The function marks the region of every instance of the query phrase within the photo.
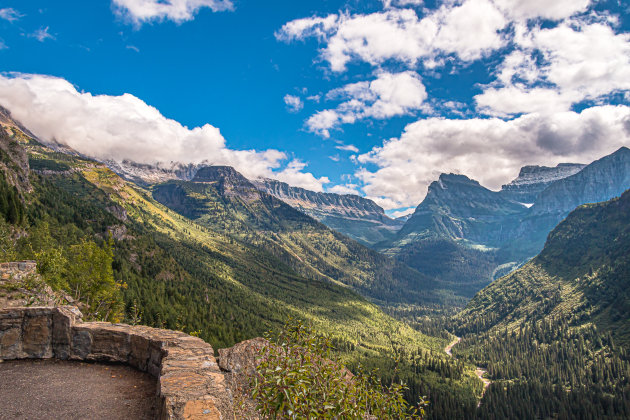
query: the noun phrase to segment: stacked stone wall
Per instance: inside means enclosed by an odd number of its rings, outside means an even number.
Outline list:
[[[99,322],[83,322],[81,312],[74,306],[61,307],[37,307],[0,309],[0,360],[56,358],[63,360],[71,360],[121,363],[130,365],[155,377],[158,382],[158,409],[161,419],[234,419],[232,396],[214,356],[214,349],[201,339],[179,332],[140,326]]]

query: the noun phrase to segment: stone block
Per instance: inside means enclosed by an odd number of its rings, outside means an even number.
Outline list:
[[[51,312],[43,313],[40,311],[29,311],[24,320],[22,335],[22,351],[25,356],[31,358],[50,358],[53,356],[52,347],[52,321]]]
[[[20,357],[21,351],[21,328],[12,328],[0,332],[0,359],[9,360],[15,359]]]
[[[54,309],[52,313],[52,326],[53,324],[52,340],[53,352],[56,358],[64,360],[68,359],[71,355],[72,333],[72,328],[75,322],[80,321],[81,315],[76,308],[59,307]]]
[[[123,329],[105,328],[99,326],[92,329],[92,346],[90,354],[88,356],[89,359],[111,361],[124,363],[128,362],[130,351],[130,339],[129,332]]]
[[[144,336],[136,334],[132,334],[130,337],[130,348],[129,363],[138,369],[143,371],[147,371],[149,361],[150,357],[150,340]]]
[[[74,359],[83,360],[91,353],[92,341],[92,337],[89,330],[82,329],[75,327],[72,330],[71,354],[70,358]]]
[[[221,413],[212,399],[201,399],[199,400],[192,400],[185,403],[181,414],[182,418],[192,420],[223,420]]]

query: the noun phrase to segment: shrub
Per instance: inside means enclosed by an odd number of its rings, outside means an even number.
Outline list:
[[[265,419],[422,419],[424,402],[417,408],[411,408],[403,397],[404,385],[396,383],[386,386],[382,385],[375,372],[367,373],[359,369],[356,375],[352,375],[332,354],[331,340],[327,337],[315,334],[310,328],[297,321],[289,321],[275,340],[268,335],[269,345],[262,348],[253,386],[253,396],[260,414]]]

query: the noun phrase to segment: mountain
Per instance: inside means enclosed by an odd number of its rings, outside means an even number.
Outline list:
[[[575,210],[551,232],[541,253],[518,270],[494,282],[471,300],[459,318],[468,319],[462,328],[475,328],[470,323],[477,325],[473,318],[484,324],[483,330],[508,327],[551,317],[567,318],[569,322],[578,325],[593,322],[602,332],[609,332],[620,342],[630,345],[630,286],[630,191],[626,191],[620,198],[605,202],[580,206]],[[495,319],[485,323],[484,319]]]
[[[528,210],[524,205],[507,199],[502,194],[490,190],[463,175],[443,174],[429,186],[427,195],[392,241],[379,244],[379,249],[387,255],[393,256],[413,268],[434,279],[437,288],[441,289],[445,295],[454,295],[457,305],[462,305],[479,290],[488,284],[497,273],[501,271],[496,260],[496,251],[508,238],[511,231],[517,227],[521,217]]]
[[[426,197],[398,233],[396,237],[395,243],[403,244],[418,238],[438,236],[456,240],[463,240],[492,247],[496,247],[504,242],[512,224],[516,222],[519,216],[526,211],[526,207],[505,198],[500,193],[494,192],[482,186],[478,182],[463,175],[447,174],[441,174],[439,179],[430,185]]]
[[[252,181],[260,190],[272,195],[333,229],[365,245],[369,246],[392,238],[397,231],[402,227],[404,221],[392,219],[386,215],[383,209],[371,200],[355,195],[344,195],[329,193],[320,193],[289,185],[280,181],[269,179],[260,179]]]
[[[213,231],[239,240],[268,252],[301,275],[309,278],[332,282],[352,287],[364,295],[381,302],[424,304],[433,301],[431,280],[403,264],[369,249],[355,241],[329,228],[272,195],[262,191],[233,168],[222,166],[213,166],[200,169],[192,181],[172,181],[152,186],[152,195],[158,202]]]
[[[506,274],[540,252],[550,231],[579,205],[592,202],[605,201],[617,196],[630,186],[630,149],[624,147],[610,155],[588,165],[572,164],[561,164],[554,168],[530,166],[522,168],[519,177],[497,193],[462,175],[444,174],[430,186],[426,197],[393,240],[377,244],[378,249],[426,275],[435,279],[437,288],[447,295],[451,293],[458,297],[455,301],[464,302],[492,281]]]
[[[630,187],[630,149],[623,147],[609,155],[604,157],[588,165],[572,176],[553,182],[546,189],[539,193],[538,198],[521,221],[509,243],[506,243],[501,252],[503,260],[523,260],[532,257],[541,251],[549,232],[574,209],[582,204],[606,201],[618,196],[624,191]]]
[[[531,205],[536,202],[539,194],[554,182],[568,177],[575,174],[587,165],[582,164],[568,163],[561,163],[555,167],[535,166],[526,166],[521,169],[518,177],[508,184],[502,186],[501,195],[510,200]]]
[[[490,377],[496,384],[489,389],[482,405],[487,416],[500,411],[507,417],[530,418],[547,418],[562,413],[571,418],[627,418],[630,408],[627,396],[630,359],[627,352],[630,347],[630,189],[620,197],[607,202],[582,205],[572,212],[551,232],[541,253],[518,270],[496,281],[474,297],[463,311],[454,318],[453,329],[464,338],[456,349],[457,355],[487,368]]]
[[[142,164],[127,160],[120,162],[112,160],[108,160],[103,162],[112,170],[122,177],[139,185],[145,186],[174,179],[189,180],[193,178],[198,170],[205,165],[187,164],[183,164],[174,162],[167,165],[163,164],[156,165]]]

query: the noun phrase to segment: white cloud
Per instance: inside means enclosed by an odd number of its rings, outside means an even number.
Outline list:
[[[385,8],[397,7],[420,6],[424,4],[424,0],[382,0],[383,6]]]
[[[39,29],[29,36],[36,39],[40,42],[44,42],[47,38],[48,39],[54,40],[56,38],[51,34],[49,32],[49,27],[47,26]]]
[[[327,177],[323,177],[317,178],[310,173],[303,172],[303,170],[307,165],[307,164],[297,159],[293,159],[284,170],[274,173],[273,178],[286,183],[313,191],[319,192],[323,192],[323,185],[330,182]]]
[[[164,117],[158,110],[132,95],[126,94],[119,96],[97,95],[79,92],[66,80],[47,76],[18,74],[10,77],[0,75],[0,104],[10,110],[13,116],[43,141],[62,143],[85,155],[101,160],[121,161],[127,159],[146,164],[193,163],[202,163],[233,166],[247,177],[254,178],[261,177],[278,178],[294,185],[321,190],[321,185],[329,181],[325,178],[316,179],[312,174],[301,172],[305,165],[298,161],[292,161],[284,170],[280,170],[286,154],[276,150],[230,150],[218,128],[208,124],[190,129],[171,119]]]
[[[539,17],[554,20],[560,20],[571,16],[577,13],[585,11],[591,2],[591,0],[555,0],[551,1],[545,0],[493,0],[496,5],[507,15],[516,20],[523,20],[537,18]]]
[[[370,82],[365,81],[351,84],[333,90],[326,95],[327,100],[343,100],[334,110],[326,110],[318,112],[307,120],[306,124],[309,130],[329,138],[329,130],[343,124],[351,124],[360,119],[370,118],[383,119],[406,114],[421,108],[427,96],[426,90],[418,74],[411,71],[397,73],[379,72],[377,78]]]
[[[127,45],[126,48],[127,49],[131,50],[137,53],[141,52],[140,51],[138,47],[131,45]]]
[[[233,10],[234,6],[231,0],[112,0],[115,9],[120,15],[124,16],[137,24],[153,21],[171,20],[179,23],[194,19],[195,14],[202,8],[209,8],[214,12]]]
[[[630,34],[624,33],[616,34],[610,26],[600,23],[587,23],[577,20],[563,22],[552,28],[547,29],[535,28],[529,32],[523,26],[517,27],[517,41],[519,49],[508,55],[499,70],[496,83],[492,84],[481,94],[475,97],[478,107],[488,113],[494,115],[504,115],[521,113],[569,110],[573,104],[586,100],[594,100],[617,91],[626,91],[630,89]],[[542,60],[538,65],[536,62],[536,56],[541,56]],[[546,87],[536,86],[542,82]]]
[[[439,31],[432,45],[436,48],[447,53],[456,53],[461,60],[468,61],[475,60],[505,45],[505,41],[498,31],[505,28],[508,22],[501,12],[488,0],[467,0],[458,7],[442,7],[433,17],[438,23]]]
[[[0,50],[8,49],[9,48],[3,39],[0,39]]]
[[[450,2],[420,20],[414,9],[403,9],[389,8],[379,13],[351,15],[344,13],[330,15],[324,18],[316,17],[299,19],[286,23],[276,34],[277,39],[289,42],[315,36],[327,45],[321,50],[321,58],[329,63],[332,70],[336,72],[344,71],[351,60],[360,60],[376,66],[390,60],[395,60],[414,67],[420,59],[424,59],[429,63],[436,63],[435,56],[442,54],[456,54],[462,60],[474,60],[504,45],[505,42],[499,32],[506,26],[507,20],[489,0],[466,0],[460,4]]]
[[[528,88],[521,84],[517,84],[497,89],[493,88],[486,89],[483,94],[477,95],[475,99],[480,110],[490,115],[501,116],[505,117],[513,114],[538,112],[541,113],[548,113],[568,110],[571,106],[578,98],[573,95],[562,94],[557,89],[543,88]]]
[[[331,110],[324,110],[318,112],[309,118],[306,123],[307,127],[312,131],[317,133],[325,138],[329,138],[330,134],[329,129],[337,125],[340,118],[339,114],[335,111]]]
[[[333,193],[343,195],[359,195],[358,186],[354,184],[344,184],[342,185],[336,185],[332,187],[328,188],[326,192],[331,193]]]
[[[10,22],[18,21],[21,17],[25,16],[21,14],[16,10],[12,8],[3,8],[1,9],[0,10],[0,19],[6,20]]]
[[[414,213],[415,209],[415,207],[410,207],[402,210],[394,211],[389,212],[389,216],[393,218],[398,218],[409,215]]]
[[[358,153],[359,151],[359,150],[356,146],[352,145],[339,145],[335,147],[335,148],[339,150],[348,151],[355,153]]]
[[[304,104],[301,98],[293,95],[287,94],[283,98],[289,112],[296,113],[303,109]]]
[[[428,185],[444,172],[461,173],[479,181],[485,186],[496,189],[516,177],[521,167],[528,164],[555,165],[561,162],[590,162],[614,151],[619,147],[630,145],[630,106],[601,106],[587,109],[580,113],[562,112],[548,115],[530,114],[508,121],[496,118],[486,119],[450,120],[434,118],[418,121],[407,126],[400,138],[391,139],[368,153],[359,156],[358,162],[375,164],[379,168],[373,171],[362,168],[355,175],[364,183],[363,190],[367,196],[386,209],[396,209],[419,204],[426,193]]]

